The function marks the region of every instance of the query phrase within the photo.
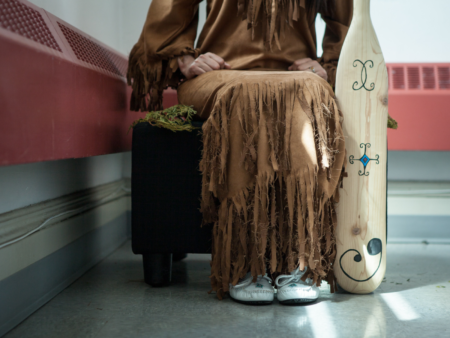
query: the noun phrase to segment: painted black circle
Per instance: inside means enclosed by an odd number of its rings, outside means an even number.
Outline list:
[[[367,246],[367,250],[370,255],[376,255],[380,253],[382,249],[382,243],[380,239],[378,238],[374,238],[370,240]]]

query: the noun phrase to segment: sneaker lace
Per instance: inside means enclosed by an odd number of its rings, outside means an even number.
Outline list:
[[[275,283],[277,287],[281,287],[286,285],[290,283],[294,283],[307,284],[309,280],[309,277],[306,282],[306,283],[302,281],[301,280],[302,275],[303,276],[306,271],[306,269],[303,271],[298,270],[300,269],[296,269],[289,275],[281,275],[276,278]]]
[[[234,288],[242,288],[252,284],[253,276],[249,273],[244,279],[234,286]],[[269,283],[273,283],[272,282],[271,278],[266,275],[262,276],[263,275],[259,275],[257,278],[257,282],[261,281],[263,279],[267,280]]]

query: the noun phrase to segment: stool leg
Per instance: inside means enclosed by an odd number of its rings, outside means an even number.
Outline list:
[[[186,258],[187,256],[187,254],[185,253],[174,253],[172,258],[173,262],[177,262],[182,260]]]
[[[145,282],[153,287],[164,286],[169,284],[171,280],[172,264],[172,254],[143,254],[143,258],[144,276]]]

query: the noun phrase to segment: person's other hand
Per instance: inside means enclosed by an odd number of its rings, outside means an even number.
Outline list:
[[[308,71],[313,72],[321,77],[325,80],[327,80],[327,74],[324,68],[315,60],[313,60],[309,58],[302,58],[304,59],[299,59],[294,62],[288,69],[288,70],[293,71]]]
[[[196,76],[210,71],[222,69],[231,69],[231,66],[226,62],[219,56],[213,53],[207,52],[209,53],[202,54],[195,59],[191,55],[187,55],[178,58],[178,64],[181,71],[188,80]]]

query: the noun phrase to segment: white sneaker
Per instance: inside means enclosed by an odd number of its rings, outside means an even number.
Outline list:
[[[281,275],[277,277],[275,283],[277,286],[277,297],[278,301],[282,304],[290,304],[305,303],[312,302],[318,299],[320,293],[320,289],[314,284],[311,278],[307,278],[305,282],[300,279],[306,271],[306,267],[305,270],[301,271],[298,269],[294,270],[290,275]]]
[[[248,304],[256,305],[271,304],[274,298],[274,290],[271,284],[272,280],[267,274],[263,276],[261,275],[257,277],[257,281],[255,283],[251,283],[253,278],[250,271],[238,284],[234,286],[230,283],[230,297],[234,300],[241,303]]]

